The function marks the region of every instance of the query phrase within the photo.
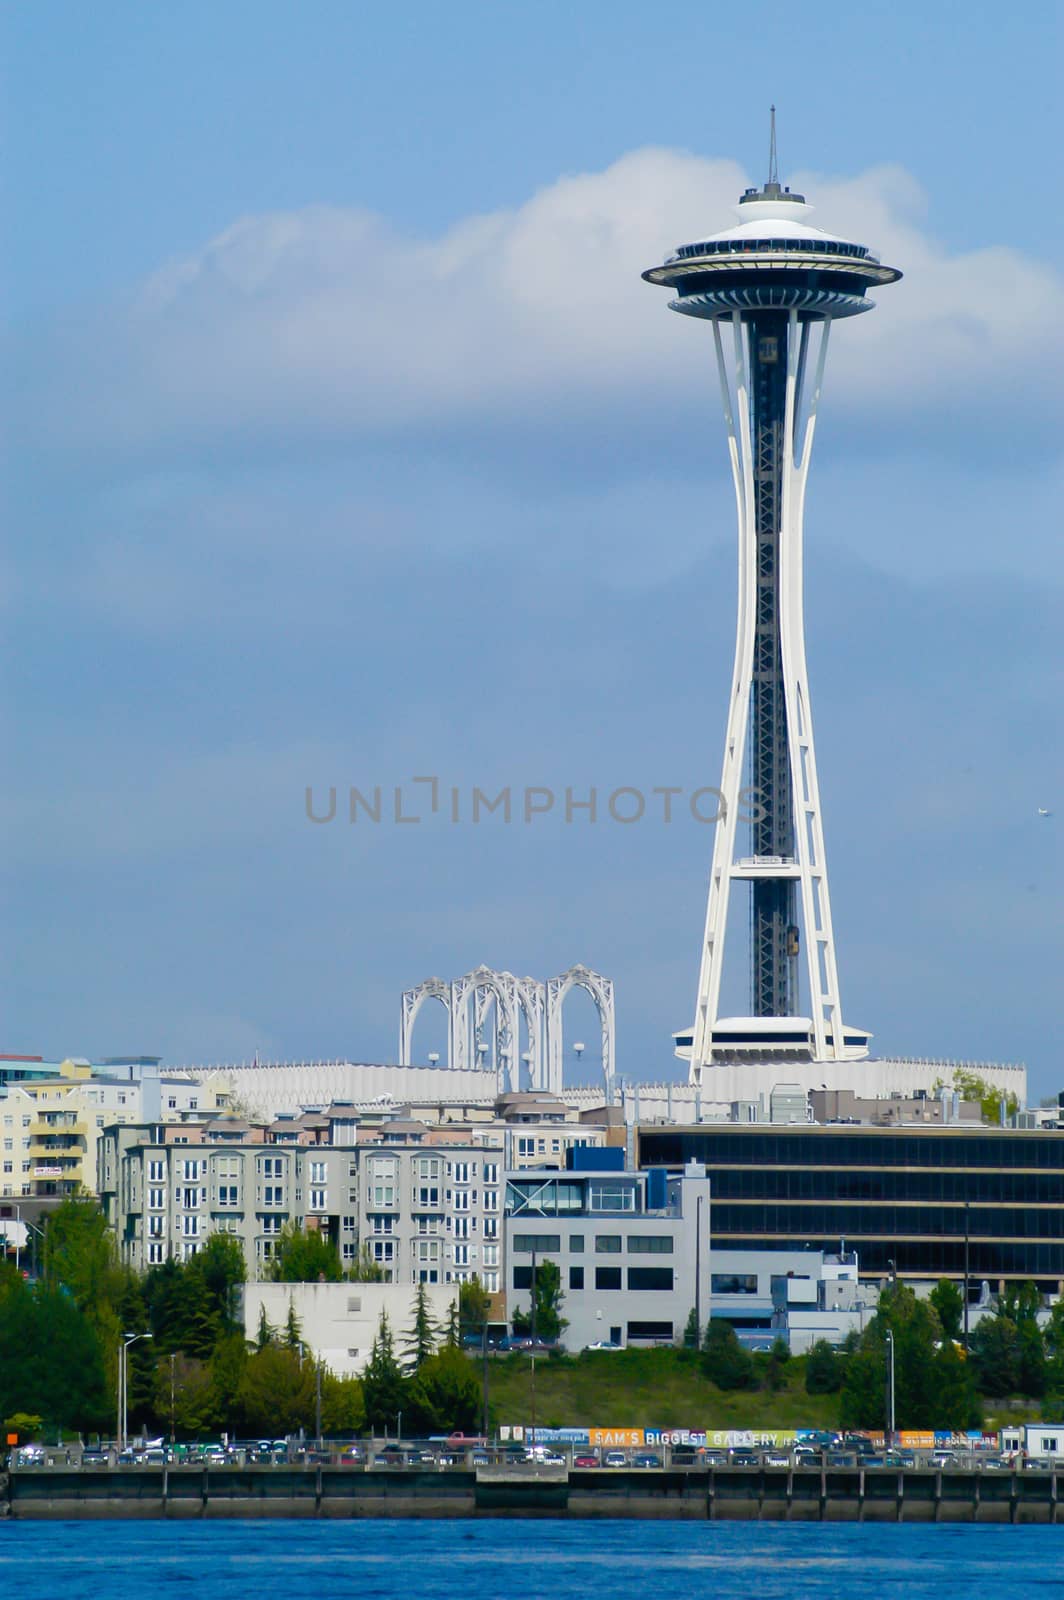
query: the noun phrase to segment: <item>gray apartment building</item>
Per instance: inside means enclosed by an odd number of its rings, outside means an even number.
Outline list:
[[[504,1281],[502,1214],[504,1135],[488,1129],[473,1142],[422,1143],[416,1131],[391,1124],[375,1143],[345,1145],[250,1142],[246,1125],[221,1121],[202,1125],[112,1125],[104,1130],[98,1150],[98,1190],[104,1213],[117,1238],[121,1259],[138,1270],[194,1255],[212,1233],[225,1233],[239,1239],[251,1279],[266,1277],[278,1239],[288,1224],[317,1229],[332,1241],[344,1267],[353,1267],[364,1247],[389,1281],[443,1285],[479,1276],[489,1292],[498,1292]]]

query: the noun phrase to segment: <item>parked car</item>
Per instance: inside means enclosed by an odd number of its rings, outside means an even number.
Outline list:
[[[704,1465],[708,1467],[720,1467],[728,1464],[728,1451],[720,1449],[708,1449],[703,1452],[702,1460]]]
[[[603,1466],[609,1468],[624,1468],[628,1466],[628,1461],[626,1453],[622,1450],[608,1450],[603,1457]]]
[[[760,1463],[758,1452],[748,1449],[738,1448],[730,1451],[730,1465],[738,1467],[757,1467]]]
[[[696,1468],[700,1464],[699,1452],[693,1447],[676,1447],[672,1450],[671,1462],[674,1467],[684,1469]]]
[[[598,1455],[590,1452],[586,1452],[578,1455],[574,1458],[574,1467],[579,1468],[598,1468],[600,1464]]]
[[[470,1458],[472,1465],[477,1466],[483,1466],[490,1465],[492,1460],[490,1452],[481,1446],[472,1450]]]
[[[82,1450],[81,1463],[82,1468],[91,1468],[106,1467],[109,1463],[109,1453],[103,1449],[90,1447]]]
[[[365,1461],[365,1450],[360,1446],[353,1443],[347,1447],[341,1452],[340,1461],[342,1465],[363,1465]]]
[[[638,1468],[653,1469],[662,1467],[662,1458],[657,1453],[650,1451],[645,1451],[636,1454],[633,1460],[633,1465]]]
[[[762,1459],[765,1466],[777,1468],[786,1468],[790,1466],[790,1457],[788,1452],[777,1449],[765,1451]]]
[[[589,1344],[583,1348],[588,1351],[619,1351],[623,1349],[623,1345],[607,1340],[600,1340]]]

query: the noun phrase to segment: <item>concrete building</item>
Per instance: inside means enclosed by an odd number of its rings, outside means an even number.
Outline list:
[[[560,1269],[566,1346],[574,1351],[602,1341],[618,1345],[672,1343],[682,1336],[691,1309],[701,1296],[703,1320],[709,1307],[709,1276],[698,1267],[701,1239],[709,1240],[709,1186],[703,1170],[693,1165],[678,1176],[624,1171],[622,1151],[591,1151],[564,1171],[514,1171],[506,1175],[507,1291],[510,1314],[530,1309],[533,1261],[554,1260]]]
[[[283,1332],[291,1310],[297,1321],[305,1349],[338,1377],[359,1376],[366,1366],[383,1312],[387,1318],[397,1355],[401,1360],[414,1318],[416,1288],[408,1283],[326,1283],[292,1284],[249,1283],[244,1296],[246,1338],[255,1339],[263,1312],[270,1328]],[[425,1289],[426,1306],[433,1324],[442,1331],[447,1326],[457,1295],[456,1287],[440,1285]]]

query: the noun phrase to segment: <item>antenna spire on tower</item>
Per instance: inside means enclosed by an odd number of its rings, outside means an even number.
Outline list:
[[[774,103],[770,108],[770,146],[768,180],[768,185],[778,185],[778,169],[776,131],[776,109]]]

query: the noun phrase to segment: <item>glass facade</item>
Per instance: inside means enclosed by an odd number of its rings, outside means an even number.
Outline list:
[[[640,1135],[640,1165],[679,1168],[692,1159],[705,1163],[712,1186],[712,1239],[717,1248],[838,1250],[842,1239],[859,1252],[862,1272],[887,1273],[892,1262],[900,1274],[960,1277],[964,1272],[966,1230],[971,1279],[1031,1278],[1049,1287],[1064,1279],[1064,1131],[975,1129],[777,1128],[761,1127],[647,1128]]]

